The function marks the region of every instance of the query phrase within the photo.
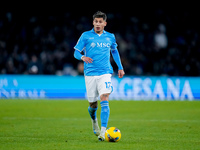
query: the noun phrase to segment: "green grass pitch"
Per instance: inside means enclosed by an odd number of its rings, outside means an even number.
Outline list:
[[[116,100],[110,101],[110,117],[108,127],[115,126],[121,130],[122,136],[121,140],[117,143],[101,142],[98,141],[96,136],[92,133],[91,121],[87,110],[88,104],[87,100],[0,100],[0,150],[65,150],[74,150],[78,149],[83,150],[95,149],[96,150],[115,150],[117,149],[122,150],[126,149],[137,150],[195,150],[200,149],[200,101],[114,101]],[[100,125],[100,106],[97,113]]]

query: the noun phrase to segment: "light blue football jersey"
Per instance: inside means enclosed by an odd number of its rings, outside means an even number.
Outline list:
[[[92,28],[92,30],[84,32],[79,39],[77,43],[74,48],[74,49],[79,51],[80,52],[84,51],[84,56],[89,57],[93,59],[93,63],[88,63],[88,64],[84,62],[84,74],[87,76],[96,76],[106,74],[111,74],[113,73],[113,69],[110,62],[110,51],[115,50],[117,50],[117,45],[116,40],[114,34],[104,31],[103,32],[101,35],[98,35]]]

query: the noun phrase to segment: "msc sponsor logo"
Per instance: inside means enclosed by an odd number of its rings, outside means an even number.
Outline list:
[[[98,43],[97,41],[97,47],[108,47],[109,48],[111,46],[110,43]]]
[[[92,48],[96,47],[100,47],[107,48],[105,47],[109,48],[111,46],[110,43],[101,43],[97,42],[97,43],[92,42],[90,45]]]

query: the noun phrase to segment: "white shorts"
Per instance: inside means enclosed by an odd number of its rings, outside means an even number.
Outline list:
[[[111,74],[103,74],[105,75],[95,76],[85,76],[85,80],[87,95],[89,103],[90,102],[96,102],[98,100],[98,96],[102,96],[100,95],[107,93],[111,93],[113,89],[111,81]]]

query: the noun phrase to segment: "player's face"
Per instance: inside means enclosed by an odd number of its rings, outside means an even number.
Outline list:
[[[107,22],[102,19],[104,18],[95,18],[93,21],[94,29],[96,33],[100,34],[103,32],[105,25],[106,27]]]

